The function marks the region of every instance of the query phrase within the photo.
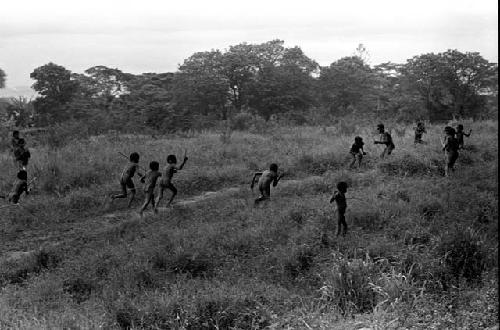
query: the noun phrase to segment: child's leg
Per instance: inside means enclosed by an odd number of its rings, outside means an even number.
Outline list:
[[[170,191],[171,189],[172,194],[169,201],[167,205],[168,206],[170,205],[177,194],[177,190],[175,186],[172,185],[174,184],[170,184],[168,188]]]
[[[388,147],[386,147],[388,146],[384,147],[384,149],[380,157],[383,159],[385,156],[387,152]]]
[[[141,208],[139,213],[142,215],[143,212],[149,204],[151,201],[152,196],[153,198],[153,194],[149,192],[146,193],[145,201]]]
[[[136,191],[134,187],[133,189],[131,189],[129,202],[128,203],[127,207],[130,208],[132,203],[135,198]]]
[[[261,202],[265,200],[266,198],[266,189],[263,187],[259,187],[260,196],[256,199],[255,198],[254,204],[256,205]]]
[[[338,213],[337,229],[337,233],[336,236],[339,236],[341,231],[341,215],[342,214]]]
[[[343,234],[341,235],[346,236],[347,230],[347,224],[345,218],[345,214],[342,214],[341,217],[341,224],[343,227]]]
[[[153,209],[153,211],[155,214],[158,213],[158,209],[157,211],[155,200],[154,193],[152,193],[151,196],[151,202]]]
[[[353,158],[350,164],[349,163],[349,168],[352,168],[356,162],[356,156],[354,154],[350,154],[354,157]]]
[[[357,156],[358,165],[358,169],[361,168],[362,158],[363,160],[363,156],[360,152]]]
[[[166,186],[164,185],[160,185],[158,198],[156,199],[156,203],[155,208],[157,208],[159,206],[160,202],[161,201],[163,197],[164,191],[166,188]]]
[[[121,194],[112,195],[111,198],[113,200],[119,198],[126,198],[127,196],[127,188],[125,183],[120,182],[121,192]]]

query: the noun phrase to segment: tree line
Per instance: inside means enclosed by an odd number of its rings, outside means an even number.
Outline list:
[[[497,116],[498,94],[498,64],[489,62],[476,52],[463,53],[456,50],[418,55],[401,64],[391,62],[370,66],[366,59],[366,50],[361,44],[352,55],[344,57],[326,66],[322,66],[304,54],[300,47],[285,47],[283,40],[274,40],[259,44],[239,43],[223,51],[215,50],[194,53],[181,64],[176,72],[132,74],[104,66],[94,66],[81,73],[75,73],[57,64],[49,63],[35,69],[29,76],[35,81],[32,87],[39,95],[31,102],[13,102],[6,107],[7,115],[14,118],[18,126],[43,126],[74,120],[100,129],[129,130],[143,127],[168,131],[210,127],[239,116],[268,120],[276,118],[295,124],[313,124],[347,116],[384,119],[389,118],[403,121],[424,120],[445,120],[457,116],[463,118],[480,118]],[[0,70],[0,88],[5,84],[5,73]]]

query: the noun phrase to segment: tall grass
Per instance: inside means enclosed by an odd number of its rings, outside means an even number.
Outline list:
[[[218,132],[207,132],[187,137],[171,136],[152,139],[148,136],[96,136],[56,146],[40,145],[34,148],[29,173],[38,176],[32,195],[23,198],[21,207],[0,209],[0,242],[0,327],[41,329],[62,328],[90,328],[131,329],[135,328],[184,329],[326,328],[355,329],[361,324],[383,328],[430,327],[485,327],[494,325],[498,314],[495,273],[498,244],[498,192],[495,177],[498,155],[491,147],[496,141],[496,122],[469,123],[476,135],[467,140],[469,148],[463,151],[454,178],[442,177],[443,156],[439,144],[440,126],[428,126],[427,145],[414,146],[409,127],[398,127],[400,134],[393,134],[396,145],[395,153],[383,161],[377,157],[381,150],[371,142],[376,136],[371,127],[360,127],[344,122],[337,127],[274,128],[263,134],[235,131],[222,137]],[[164,165],[167,154],[182,156],[186,148],[189,159],[185,168],[174,177],[180,199],[233,186],[241,188],[185,205],[175,205],[162,213],[139,218],[119,201],[110,206],[104,201],[107,195],[118,188],[119,175],[126,161],[118,153],[140,152],[142,166],[155,159]],[[248,187],[252,171],[267,168],[270,162],[277,162],[287,175],[271,193],[271,202],[253,208],[253,196]],[[328,202],[338,181],[348,182],[347,238],[336,237],[336,211]],[[348,170],[349,150],[355,135],[363,136],[368,154],[361,170]],[[0,164],[5,170],[1,189],[7,190],[16,171],[8,154],[2,154]],[[432,320],[418,308],[436,313]],[[463,295],[473,297],[473,303],[467,303]],[[445,302],[454,309],[441,308]]]

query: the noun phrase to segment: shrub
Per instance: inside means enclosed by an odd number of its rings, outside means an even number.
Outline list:
[[[247,130],[252,126],[254,118],[251,114],[243,112],[237,114],[232,118],[230,122],[230,126],[232,130],[238,130],[242,131]]]
[[[348,222],[350,218],[353,225],[363,228],[365,230],[378,230],[382,225],[382,220],[379,211],[367,210],[358,209],[352,211],[350,216],[348,218]]]
[[[442,238],[436,250],[437,256],[441,258],[445,271],[441,275],[441,280],[446,288],[450,282],[459,285],[459,281],[462,277],[468,282],[473,282],[481,280],[482,274],[486,267],[487,261],[487,256],[486,249],[478,233],[469,228],[465,230],[461,228],[455,228],[454,230],[445,234]]]
[[[419,212],[423,217],[424,219],[428,221],[432,219],[438,214],[442,212],[443,208],[443,207],[440,202],[436,201],[430,201],[432,202],[428,202],[422,203],[418,206]]]
[[[358,259],[350,261],[338,256],[333,266],[329,272],[323,275],[323,280],[324,284],[321,288],[321,300],[332,305],[341,312],[343,316],[358,313],[371,312],[377,303],[377,296],[370,283],[374,282],[374,278],[378,276],[376,265],[369,260],[365,261]]]
[[[255,300],[247,298],[241,299],[218,297],[199,300],[196,304],[196,310],[193,318],[188,321],[188,328],[193,329],[263,329],[270,325],[271,316],[264,308],[260,308],[259,304]]]
[[[89,280],[79,277],[68,279],[63,283],[63,288],[64,292],[68,293],[73,299],[78,304],[88,299],[92,292],[93,288],[92,284]]]
[[[316,175],[321,175],[330,170],[335,170],[342,166],[342,162],[337,156],[332,153],[327,153],[329,154],[313,155],[305,154],[299,157],[296,162],[294,166],[297,170],[311,174]]]
[[[284,261],[283,263],[285,275],[293,279],[297,278],[301,274],[302,274],[310,269],[314,263],[314,256],[318,253],[312,247],[305,245],[301,245],[293,248],[291,252]]]
[[[405,158],[388,158],[379,163],[378,166],[379,170],[384,174],[393,175],[409,176],[422,175],[434,173],[439,173],[438,168],[430,162],[426,162],[422,159],[412,155],[405,155]]]
[[[40,273],[42,270],[56,267],[60,261],[60,257],[54,250],[42,249],[40,250],[27,253],[19,260],[9,262],[3,265],[3,269],[0,272],[0,284],[9,283],[18,284],[22,283],[31,275]]]

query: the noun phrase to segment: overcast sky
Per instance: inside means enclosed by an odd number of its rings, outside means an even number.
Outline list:
[[[489,61],[498,62],[498,0],[423,0],[417,1],[393,0],[304,0],[300,1],[284,0],[211,0],[190,0],[176,1],[154,0],[0,0],[0,66],[7,74],[7,87],[32,85],[29,75],[36,67],[53,61],[77,73],[96,65],[103,65],[134,73],[175,71],[184,60],[195,52],[224,48],[242,42],[259,43],[275,39],[283,39],[286,46],[300,46],[306,55],[324,66],[344,56],[352,55],[359,43],[364,44],[370,54],[371,65],[389,61],[401,63],[415,55],[457,49],[461,51],[477,51]]]

